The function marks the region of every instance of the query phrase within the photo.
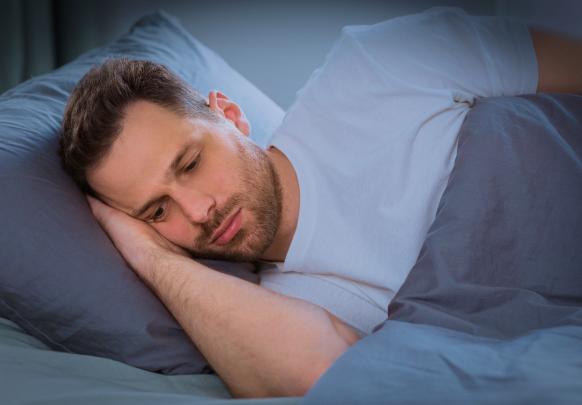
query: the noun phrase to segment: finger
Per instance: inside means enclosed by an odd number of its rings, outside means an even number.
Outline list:
[[[92,211],[93,211],[93,209],[96,204],[97,201],[98,203],[98,200],[88,195],[85,195],[86,198]]]
[[[91,210],[96,219],[103,225],[106,221],[106,219],[110,217],[113,213],[114,209],[105,204],[99,200],[93,197],[86,195],[87,200],[89,204]]]

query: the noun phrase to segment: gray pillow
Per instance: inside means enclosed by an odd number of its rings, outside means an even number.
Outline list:
[[[11,320],[54,350],[107,357],[144,369],[169,374],[205,373],[211,371],[205,360],[163,305],[131,271],[92,216],[83,195],[61,168],[58,152],[62,116],[69,94],[87,69],[109,56],[128,56],[162,63],[205,95],[212,89],[219,89],[240,105],[251,123],[253,140],[263,147],[283,116],[283,111],[267,97],[230,67],[217,55],[190,36],[172,16],[159,12],[141,19],[124,37],[104,47],[90,51],[73,62],[51,73],[32,79],[0,96],[0,204],[6,212],[0,220],[0,316]],[[252,265],[203,261],[208,265],[255,282]]]

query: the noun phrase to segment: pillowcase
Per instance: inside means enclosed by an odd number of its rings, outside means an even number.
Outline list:
[[[127,35],[108,45],[91,51],[53,72],[30,80],[0,96],[0,204],[6,211],[0,222],[0,316],[11,320],[54,350],[107,357],[147,370],[169,374],[206,373],[210,371],[206,361],[163,305],[128,267],[92,215],[82,193],[61,168],[58,152],[63,112],[70,93],[84,72],[107,57],[127,56],[161,63],[205,95],[213,88],[222,91],[241,106],[251,125],[251,138],[263,148],[284,114],[281,109],[213,52],[198,42],[181,27],[176,19],[161,11],[140,19]],[[204,260],[204,264],[256,283],[252,265]]]

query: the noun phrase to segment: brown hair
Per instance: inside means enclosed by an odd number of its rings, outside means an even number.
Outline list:
[[[87,172],[96,167],[105,158],[121,131],[125,112],[128,106],[137,101],[149,101],[166,108],[179,116],[187,116],[215,121],[219,118],[209,106],[206,99],[195,89],[179,78],[163,65],[143,60],[136,60],[125,58],[109,59],[99,66],[95,65],[84,75],[73,91],[65,109],[59,153],[65,170],[85,193],[96,196],[87,181]]]

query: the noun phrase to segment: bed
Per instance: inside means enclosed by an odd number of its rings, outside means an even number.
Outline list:
[[[1,402],[9,405],[34,403],[157,404],[238,402],[290,404],[393,403],[398,404],[455,403],[582,403],[582,96],[548,94],[477,100],[461,130],[455,167],[414,268],[388,309],[388,319],[344,354],[304,397],[236,401],[164,307],[128,268],[92,216],[80,192],[61,169],[57,152],[62,113],[71,90],[87,68],[109,56],[129,55],[162,63],[203,93],[218,87],[242,107],[252,126],[252,139],[262,147],[283,118],[283,111],[211,51],[189,35],[172,16],[159,12],[139,20],[126,36],[104,47],[91,51],[54,72],[30,80],[0,96],[0,200],[6,211],[0,230],[0,394]],[[209,266],[256,283],[253,264],[206,261]]]

